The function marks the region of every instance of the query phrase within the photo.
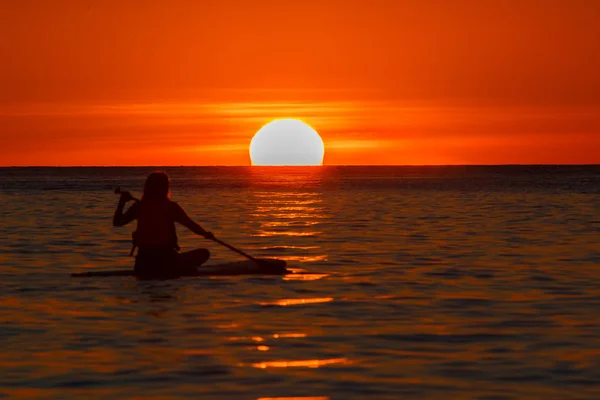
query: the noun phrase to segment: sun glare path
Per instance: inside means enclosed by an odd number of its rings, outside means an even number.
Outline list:
[[[264,302],[258,303],[262,306],[270,306],[274,305],[281,306],[300,305],[315,304],[329,302],[333,301],[334,299],[330,297],[325,298],[315,298],[293,299],[283,299],[271,302]]]
[[[274,361],[255,363],[251,365],[254,367],[263,369],[271,367],[274,368],[304,367],[313,368],[318,368],[322,366],[339,363],[346,363],[348,360],[345,358],[337,358],[335,359],[324,359],[304,360],[282,361]]]

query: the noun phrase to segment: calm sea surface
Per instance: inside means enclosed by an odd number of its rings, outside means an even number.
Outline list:
[[[342,167],[292,168],[198,167],[164,168],[172,177],[173,199],[215,236],[256,256],[286,259],[291,267],[314,273],[301,276],[200,277],[150,282],[127,277],[71,278],[70,272],[131,268],[130,234],[134,227],[112,228],[111,219],[117,199],[112,190],[118,185],[139,195],[146,175],[156,168],[0,168],[0,398],[147,398],[248,399],[284,398],[317,399],[600,399],[600,166],[563,167]],[[183,250],[208,246],[214,262],[241,259],[233,252],[178,228]]]

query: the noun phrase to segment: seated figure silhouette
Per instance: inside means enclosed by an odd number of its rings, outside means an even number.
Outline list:
[[[178,204],[170,199],[170,180],[166,172],[158,171],[150,174],[146,180],[141,201],[136,200],[129,192],[120,192],[121,196],[113,217],[113,226],[123,226],[137,219],[137,228],[133,235],[134,245],[138,250],[135,260],[134,270],[137,276],[145,278],[165,278],[183,275],[193,275],[198,267],[208,260],[210,256],[209,250],[202,248],[187,252],[179,253],[175,221],[207,239],[214,238],[213,234],[205,230],[197,223],[192,220]],[[123,208],[128,201],[135,201],[124,214]]]

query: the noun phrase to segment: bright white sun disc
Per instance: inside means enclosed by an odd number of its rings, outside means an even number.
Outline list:
[[[322,165],[324,156],[324,145],[323,141],[317,132],[307,124],[299,120],[291,119],[275,120],[263,126],[254,136],[250,144],[250,156],[252,165],[263,166],[293,166]]]

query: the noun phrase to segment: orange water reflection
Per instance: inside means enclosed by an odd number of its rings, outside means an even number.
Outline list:
[[[284,368],[297,367],[318,368],[327,365],[333,364],[344,363],[348,361],[346,358],[337,358],[333,359],[322,359],[304,360],[282,361],[273,361],[256,363],[252,364],[253,367],[262,369],[269,368]]]
[[[269,246],[263,247],[260,249],[269,250],[285,250],[289,249],[304,250],[308,250],[321,248],[318,246],[310,246],[290,245],[279,245],[277,246]]]
[[[290,219],[321,219],[326,217],[322,215],[313,214],[309,213],[303,213],[297,212],[293,213],[288,211],[289,212],[274,212],[270,213],[271,218]],[[250,216],[255,217],[264,217],[266,213],[251,213]]]
[[[281,306],[298,305],[313,304],[329,302],[333,301],[333,297],[327,297],[323,298],[317,298],[295,299],[283,299],[277,300],[273,302],[262,302],[258,304],[265,306],[268,305],[277,305]]]
[[[290,201],[281,202],[277,199],[269,201],[274,205],[266,206],[259,206],[255,209],[259,212],[280,211],[300,211],[317,212],[322,209],[318,207],[309,207],[305,205],[301,205],[293,206],[281,205],[284,204],[290,204]]]
[[[326,261],[328,256],[319,251],[321,247],[313,243],[311,238],[320,237],[323,232],[321,227],[327,217],[323,203],[322,194],[318,191],[312,191],[310,187],[305,187],[306,179],[310,180],[319,177],[321,173],[299,171],[283,169],[276,169],[268,173],[292,174],[288,176],[273,176],[272,180],[284,182],[285,190],[266,190],[253,193],[253,208],[250,214],[254,224],[257,224],[253,236],[263,238],[268,238],[273,244],[263,250],[267,252],[272,251],[277,253],[276,257],[289,262],[300,262],[305,263]]]
[[[310,256],[293,256],[289,255],[291,256],[281,256],[277,258],[279,258],[289,262],[290,261],[307,262],[324,261],[328,258],[324,255]]]
[[[279,227],[283,226],[287,227],[292,226],[312,226],[317,224],[320,222],[314,221],[275,221],[271,222],[265,222],[262,226],[269,227]]]
[[[329,274],[286,274],[282,279],[287,281],[300,280],[305,281],[309,281],[318,280],[329,276]]]
[[[278,333],[274,334],[273,333],[273,338],[302,338],[307,337],[307,334],[303,333],[284,333],[276,334]]]
[[[311,232],[307,232],[287,231],[261,231],[258,233],[253,235],[256,236],[260,237],[279,236],[316,236],[322,233],[322,232],[313,231]]]

